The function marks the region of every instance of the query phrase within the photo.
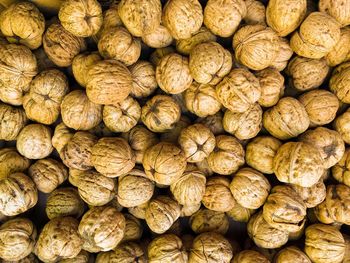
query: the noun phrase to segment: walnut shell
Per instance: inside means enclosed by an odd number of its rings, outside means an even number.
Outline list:
[[[27,121],[27,117],[23,109],[14,107],[11,106],[0,102],[0,140],[5,140],[7,141],[16,140],[17,137],[22,128],[26,125]]]
[[[75,56],[86,49],[86,44],[84,39],[80,37],[75,36],[71,33],[66,30],[63,26],[57,23],[52,23],[47,29],[43,37],[43,45],[45,52],[51,61],[56,65],[60,67],[67,67],[71,65]]]
[[[141,221],[132,215],[130,214],[123,214],[125,218],[125,228],[124,235],[122,241],[122,242],[135,241],[140,240],[141,236],[142,238],[143,231],[143,227]]]
[[[141,205],[128,208],[128,212],[134,216],[139,219],[145,219],[146,208],[147,210],[149,203],[150,202],[145,202],[147,203],[141,204]]]
[[[50,128],[44,125],[40,124],[29,124],[22,129],[18,136],[16,145],[18,152],[24,156],[29,159],[41,159],[46,157],[50,155],[53,149],[51,141],[51,132]]]
[[[350,13],[347,7],[349,6],[350,2],[347,0],[336,1],[328,0],[320,0],[318,4],[319,9],[322,13],[323,12],[327,13],[333,17],[343,26],[350,25]]]
[[[343,236],[345,240],[346,249],[344,258],[343,263],[349,263],[350,259],[350,249],[349,251],[350,245],[350,237],[348,235],[344,234],[343,235]]]
[[[227,211],[226,214],[235,221],[240,222],[247,223],[252,215],[254,214],[256,210],[245,208],[242,206],[238,204],[236,200],[234,200],[234,204],[233,208],[230,209],[232,210]]]
[[[166,3],[163,9],[163,13],[162,20],[163,24],[167,27],[170,33],[176,40],[183,39],[188,39],[197,32],[201,28],[203,21],[203,11],[201,6],[198,0],[171,0]]]
[[[244,18],[243,19],[246,24],[251,25],[257,24],[266,25],[266,9],[263,3],[258,0],[245,0],[246,8],[246,14]]]
[[[161,133],[160,138],[161,141],[176,144],[178,143],[178,139],[182,130],[183,129],[191,125],[191,121],[190,118],[182,114],[179,121],[175,123],[173,128]]]
[[[169,46],[164,48],[160,48],[156,49],[153,53],[151,53],[149,60],[152,64],[153,66],[157,66],[159,63],[162,57],[163,57],[171,53],[174,53],[175,51],[175,49],[171,46]]]
[[[85,73],[88,71],[89,67],[93,65],[97,62],[102,60],[102,59],[98,52],[93,52],[91,53],[83,53],[78,55],[74,57],[72,64],[72,71],[75,79],[81,87],[86,87],[87,83],[88,75]]]
[[[290,46],[289,42],[287,39],[280,37],[279,36],[278,47],[278,53],[276,57],[272,63],[270,67],[279,71],[282,71],[286,68],[289,61],[293,55],[294,53]]]
[[[152,31],[143,34],[142,37],[142,41],[148,46],[154,48],[162,48],[167,47],[171,45],[173,41],[173,37],[171,35],[169,31],[165,26],[161,25],[159,25]]]
[[[193,205],[185,205],[181,207],[181,212],[180,217],[187,217],[191,216],[197,212],[201,207],[201,202],[198,203]]]
[[[74,135],[74,134],[63,122],[59,124],[55,127],[55,129],[54,134],[52,138],[52,144],[53,146],[57,151],[60,154],[62,150],[71,139]]]
[[[125,242],[127,243],[123,243],[118,246],[113,250],[107,252],[103,252],[98,254],[95,262],[97,263],[114,262],[119,262],[142,263],[147,263],[146,257],[145,253],[141,247],[141,246],[136,243],[132,242]]]
[[[101,6],[98,1],[94,0],[68,0],[63,2],[61,6],[58,13],[58,17],[63,27],[69,32],[74,35],[78,37],[89,37],[95,35],[100,30],[103,21],[102,10]]]
[[[349,91],[350,91],[348,87],[348,86],[350,82],[350,62],[339,65],[333,72],[329,83],[330,89],[337,97],[338,99],[344,103],[350,103],[350,95],[348,95]]]
[[[332,174],[335,179],[339,182],[344,184],[350,187],[350,172],[349,174],[350,166],[350,149],[348,148],[347,148],[344,153],[344,154],[337,164],[335,164],[332,168]]]
[[[274,172],[276,176],[280,182],[295,184],[304,187],[310,187],[317,183],[323,175],[324,171],[324,162],[321,154],[318,148],[310,144],[303,142],[289,142],[282,145],[278,150],[274,158]]]
[[[201,123],[208,127],[212,132],[216,136],[224,133],[223,124],[222,126],[223,115],[221,111],[220,111],[213,115],[209,115],[203,118],[198,118],[196,121],[196,123]]]
[[[23,218],[17,218],[9,220],[0,226],[0,240],[1,244],[0,253],[0,257],[5,261],[12,261],[21,262],[20,260],[26,257],[33,251],[35,244],[37,233],[35,226],[29,219]]]
[[[14,43],[19,43],[24,45],[31,49],[36,49],[40,47],[42,43],[42,36],[44,32],[45,28],[45,19],[43,15],[39,10],[33,3],[29,2],[21,2],[17,3],[13,2],[7,9],[1,12],[0,21],[0,27],[2,34],[6,37],[9,42]]]
[[[72,258],[76,257],[81,250],[82,245],[82,241],[77,232],[78,228],[78,221],[71,217],[61,217],[50,220],[44,227],[38,238],[35,249],[35,253],[39,258],[41,260],[45,262],[55,262],[61,259]]]
[[[113,0],[113,4],[112,2],[108,7],[108,9],[103,12],[103,20],[102,27],[101,25],[99,32],[93,37],[98,41],[103,31],[110,28],[118,26],[122,26],[123,24],[120,17],[118,13],[118,6],[120,1],[115,1]]]
[[[59,263],[88,263],[91,257],[89,252],[82,250],[81,251],[76,257],[67,259],[60,260]]]
[[[147,97],[150,95],[157,89],[158,85],[156,79],[156,75],[154,66],[149,62],[147,61],[140,61],[140,60],[137,62],[129,68],[130,72],[132,76],[132,81],[133,81],[131,90],[130,95],[136,98],[140,98]]]
[[[349,134],[350,129],[349,122],[350,114],[350,110],[347,110],[347,111],[337,117],[333,123],[335,129],[342,137],[345,143],[349,144],[350,142],[350,132]]]
[[[0,180],[4,179],[12,173],[23,172],[29,168],[30,164],[30,160],[29,160],[18,153],[15,148],[4,148],[0,149]]]
[[[279,263],[311,263],[311,261],[307,255],[298,248],[294,246],[289,246],[279,251],[276,255],[274,259],[274,262]]]
[[[215,232],[224,235],[226,234],[229,228],[229,220],[226,214],[222,212],[218,212],[203,208],[204,209],[201,209],[190,217],[189,222],[191,228],[196,234],[200,234],[206,232]]]
[[[60,188],[53,191],[48,197],[46,204],[45,211],[48,218],[51,219],[59,217],[72,216],[70,217],[80,218],[84,212],[85,205],[83,201],[80,197],[78,192],[79,191],[72,187],[66,187],[64,188]]]
[[[181,39],[176,41],[176,48],[178,52],[184,55],[189,55],[192,49],[199,44],[207,42],[216,42],[217,38],[216,37],[210,30],[205,27],[201,27],[198,31],[189,38],[185,39]]]
[[[349,57],[350,51],[350,44],[349,46],[350,38],[350,27],[343,27],[345,28],[341,28],[341,35],[340,39],[330,52],[327,54],[325,58],[329,66],[336,66],[342,63],[350,60],[350,55]]]
[[[290,185],[297,193],[303,200],[307,208],[312,208],[323,202],[326,196],[326,187],[322,180],[310,187],[303,187],[296,185]]]
[[[232,262],[233,263],[253,263],[257,262],[262,263],[270,263],[270,262],[262,253],[252,250],[244,250],[235,255],[235,256]]]
[[[216,91],[219,101],[228,109],[234,112],[244,112],[249,109],[252,105],[260,99],[261,93],[261,88],[258,80],[249,70],[241,68],[234,68],[216,87]]]
[[[126,174],[134,168],[135,164],[135,157],[133,152],[127,141],[121,138],[111,137],[106,137],[101,139],[92,147],[92,162],[96,170],[102,174],[108,177],[117,177]]]
[[[283,97],[277,104],[263,113],[263,124],[266,129],[270,134],[279,139],[284,140],[296,137],[308,129],[310,122],[307,112],[303,105],[296,99],[292,97]]]

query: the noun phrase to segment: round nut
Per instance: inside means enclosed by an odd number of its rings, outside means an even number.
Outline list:
[[[181,212],[180,217],[187,217],[191,216],[197,212],[201,207],[201,202],[198,203],[193,205],[185,205],[181,207]]]
[[[326,55],[325,59],[326,59],[328,65],[332,67],[336,66],[344,62],[349,61],[350,57],[349,58],[350,48],[350,44],[349,46],[350,40],[350,27],[343,27],[345,28],[341,28],[341,35],[340,39],[330,52]]]
[[[91,257],[89,252],[82,250],[81,251],[76,257],[60,260],[59,263],[88,263]]]
[[[141,204],[141,205],[128,208],[128,212],[134,216],[139,219],[145,219],[146,208],[147,210],[149,203],[150,202],[145,202],[147,203]]]
[[[152,65],[156,67],[159,63],[162,57],[166,56],[167,55],[175,52],[175,49],[171,46],[169,46],[164,48],[160,48],[156,49],[153,53],[151,53],[149,60],[152,64]]]
[[[294,53],[290,46],[289,42],[287,39],[280,37],[279,38],[278,48],[278,52],[277,56],[272,63],[272,64],[270,67],[279,71],[283,71],[286,68],[289,61],[293,55]]]
[[[218,212],[203,208],[190,217],[189,222],[191,229],[197,234],[199,234],[207,232],[215,232],[220,234],[225,235],[229,228],[229,222],[228,218],[226,214],[222,212]]]
[[[30,165],[30,161],[25,157],[24,157],[17,152],[15,148],[3,148],[1,149],[0,150],[0,180],[4,179],[8,176],[13,173],[22,172],[26,171],[29,167]]]
[[[318,5],[319,9],[321,12],[325,12],[332,16],[333,17],[343,26],[350,25],[350,13],[348,9],[346,8],[350,3],[348,0],[336,1],[334,2],[330,0],[320,0]]]
[[[246,24],[251,25],[257,24],[266,25],[266,9],[263,3],[258,0],[245,0],[246,8],[247,9],[245,17],[243,19]]]
[[[339,65],[333,72],[329,84],[330,90],[336,95],[338,99],[344,103],[350,103],[350,95],[347,94],[350,92],[350,90],[348,86],[350,82],[350,62]]]
[[[296,185],[290,185],[294,190],[303,200],[307,208],[312,208],[318,205],[323,202],[326,197],[326,187],[322,180],[310,187],[303,187]]]
[[[350,149],[348,148],[347,148],[344,153],[344,154],[337,164],[335,164],[332,168],[332,174],[335,179],[339,182],[344,184],[350,187],[350,172],[349,174],[350,166]]]
[[[130,95],[136,98],[140,98],[147,97],[150,95],[157,89],[158,85],[156,79],[156,75],[154,66],[149,62],[147,61],[140,61],[140,60],[137,62],[128,69],[130,70],[132,77],[132,81],[133,81]]]
[[[213,115],[209,115],[203,118],[198,118],[196,121],[196,123],[201,123],[208,127],[212,132],[215,136],[222,134],[225,132],[222,125],[223,115],[221,111],[218,111],[217,113]]]
[[[171,35],[169,31],[166,27],[162,25],[158,25],[154,30],[143,34],[142,37],[142,41],[148,46],[152,48],[162,48],[167,47],[171,45],[173,41],[173,37]]]
[[[217,39],[215,35],[209,30],[205,27],[201,27],[198,31],[189,38],[185,39],[177,40],[176,43],[176,48],[178,52],[184,55],[189,55],[192,49],[199,44],[207,42],[216,42]]]
[[[94,52],[90,53],[83,53],[78,55],[74,57],[72,64],[72,71],[75,79],[81,87],[86,87],[87,83],[88,76],[86,73],[90,67],[94,65],[97,62],[102,60],[102,59],[98,52]]]
[[[19,108],[16,108],[6,104],[0,102],[0,140],[10,141],[12,140],[16,140],[17,137],[22,128],[26,125],[27,121],[27,117],[23,109]]]
[[[123,24],[120,17],[118,13],[118,6],[120,1],[114,1],[114,0],[109,4],[108,9],[103,12],[103,20],[102,27],[101,25],[99,32],[93,37],[97,40],[99,39],[103,31],[109,29],[113,27],[122,26]]]
[[[232,209],[226,212],[227,215],[235,221],[240,222],[247,223],[252,215],[254,214],[256,210],[245,208],[242,206],[238,204],[236,200],[234,200],[234,205]]]
[[[62,122],[63,123],[58,124],[55,128],[54,134],[52,138],[52,144],[53,146],[57,151],[60,154],[62,150],[65,146],[71,139],[74,135],[71,130]]]
[[[136,243],[132,242],[127,242],[119,245],[113,250],[106,252],[102,252],[98,254],[95,262],[97,263],[114,262],[132,262],[147,263],[146,257],[145,253],[141,247],[141,246]]]
[[[333,124],[335,129],[341,136],[345,143],[349,144],[350,142],[350,129],[349,122],[350,114],[350,110],[347,110],[347,111],[340,115],[336,118]]]
[[[141,220],[138,219],[132,215],[128,214],[123,214],[125,218],[125,228],[124,235],[122,241],[122,242],[135,241],[139,240],[142,236],[143,232],[143,227],[141,223]]]
[[[256,262],[265,263],[270,263],[270,262],[263,254],[253,250],[244,250],[235,255],[235,256],[232,262],[233,263],[252,263]]]
[[[276,263],[311,263],[311,261],[307,255],[298,248],[294,246],[289,246],[279,251],[276,255],[274,259]]]

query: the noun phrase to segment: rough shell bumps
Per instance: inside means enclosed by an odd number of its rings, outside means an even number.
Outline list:
[[[289,246],[279,251],[274,258],[276,263],[311,263],[311,262],[308,256],[298,248],[294,246]]]
[[[147,61],[140,61],[140,60],[137,62],[129,68],[130,72],[131,73],[133,82],[132,87],[130,94],[132,96],[136,98],[141,98],[146,97],[150,95],[157,89],[158,85],[156,79],[156,75],[154,66],[149,62]]]
[[[25,125],[27,122],[27,117],[23,109],[19,108],[16,108],[6,104],[0,102],[0,140],[4,140],[8,141],[15,140],[17,137],[20,131]]]
[[[332,76],[329,83],[330,90],[336,95],[339,100],[345,103],[350,103],[349,88],[348,88],[350,80],[350,63],[344,63],[339,66],[333,71]]]
[[[332,167],[332,174],[335,179],[341,183],[342,183],[350,187],[350,172],[349,174],[350,166],[350,148],[346,149],[344,154],[337,164],[336,165]]]
[[[207,42],[215,41],[218,39],[217,38],[210,30],[205,27],[201,27],[196,33],[189,38],[185,39],[177,40],[176,43],[176,50],[180,53],[184,55],[189,55],[192,49],[199,44]]]
[[[85,87],[86,87],[88,77],[86,73],[88,70],[90,66],[94,65],[94,64],[102,59],[98,52],[94,52],[90,53],[82,53],[74,57],[72,64],[72,71],[75,79],[79,84],[80,86]]]
[[[30,164],[30,160],[25,157],[24,157],[17,152],[15,148],[3,148],[1,149],[0,150],[0,180],[5,178],[9,175],[13,173],[19,172],[23,172],[29,168]]]
[[[228,217],[225,213],[221,212],[218,212],[203,208],[205,209],[201,209],[190,217],[189,222],[191,228],[194,232],[198,234],[212,231],[220,234],[225,235],[229,228],[229,222]]]
[[[321,12],[325,12],[332,16],[333,17],[343,26],[350,25],[350,11],[349,6],[350,2],[347,0],[334,1],[330,0],[320,0],[319,3],[319,9]]]
[[[244,250],[235,255],[235,256],[232,262],[233,263],[253,263],[257,262],[264,263],[270,263],[270,261],[262,254],[256,251],[252,250]]]

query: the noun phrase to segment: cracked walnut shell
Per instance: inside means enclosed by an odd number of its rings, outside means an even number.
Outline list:
[[[332,167],[332,174],[335,179],[339,182],[344,184],[350,187],[350,172],[349,174],[350,168],[350,149],[348,148],[347,148],[344,153],[343,157],[339,160],[339,162]]]
[[[23,109],[11,106],[0,102],[0,140],[5,140],[7,141],[16,140],[17,137],[22,128],[26,125],[27,121],[27,117]]]
[[[72,69],[73,75],[75,79],[81,87],[86,87],[88,76],[86,73],[88,71],[89,67],[93,65],[97,62],[102,60],[102,59],[98,52],[93,52],[91,53],[83,53],[78,55],[74,57],[72,64]]]
[[[149,62],[140,60],[137,62],[129,68],[130,72],[132,76],[132,81],[133,81],[131,90],[130,94],[132,97],[139,98],[147,97],[150,95],[157,89],[158,85],[156,79],[155,67]]]
[[[311,263],[311,261],[307,255],[298,248],[294,246],[290,246],[281,250],[275,255],[274,260],[275,263]]]
[[[224,235],[226,234],[229,228],[229,221],[228,217],[225,213],[221,212],[218,212],[203,208],[191,216],[189,220],[189,224],[192,230],[197,234],[199,234],[207,232],[215,232]]]
[[[0,149],[0,180],[4,179],[12,173],[23,172],[29,168],[30,164],[30,160],[23,156],[18,153],[15,148],[4,148]]]

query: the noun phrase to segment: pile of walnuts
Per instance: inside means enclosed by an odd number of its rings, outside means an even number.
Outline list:
[[[0,262],[45,263],[147,263],[350,263],[350,89],[350,0],[120,0],[108,1],[86,0],[64,0],[54,18],[30,1],[18,1],[0,10]]]

